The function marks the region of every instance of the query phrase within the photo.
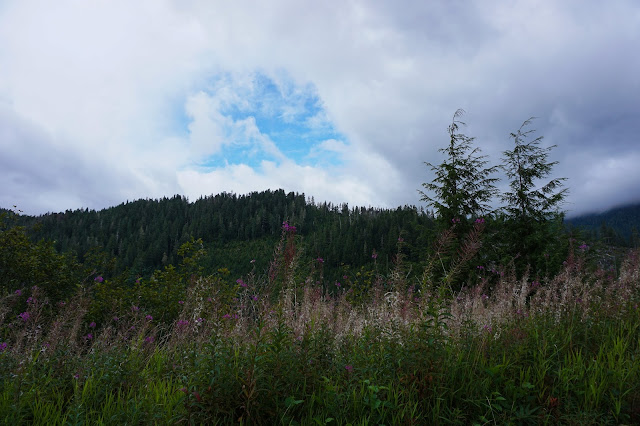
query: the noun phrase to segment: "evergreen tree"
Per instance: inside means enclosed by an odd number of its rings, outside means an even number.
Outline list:
[[[502,167],[510,181],[509,186],[510,190],[500,196],[506,204],[505,208],[508,218],[508,231],[510,231],[510,255],[516,256],[518,272],[522,272],[527,265],[535,267],[542,262],[541,256],[549,257],[550,243],[557,243],[561,228],[557,225],[563,221],[563,213],[559,211],[559,207],[565,199],[568,189],[562,189],[564,178],[554,178],[538,187],[538,181],[548,179],[557,161],[548,161],[550,151],[557,146],[541,147],[542,136],[529,140],[534,130],[524,130],[531,124],[533,117],[523,123],[516,133],[511,133],[510,137],[514,140],[515,147],[511,150],[504,151]]]
[[[419,191],[422,196],[421,200],[434,208],[441,223],[445,227],[450,225],[453,220],[460,220],[465,221],[469,218],[490,212],[491,208],[489,203],[498,190],[494,185],[499,179],[491,177],[498,167],[486,167],[487,163],[486,156],[478,155],[481,149],[472,147],[474,139],[459,132],[460,126],[466,124],[458,119],[465,112],[461,108],[454,113],[452,124],[447,128],[450,139],[448,147],[438,150],[448,157],[437,166],[429,162],[424,162],[435,174],[435,179],[430,183],[423,183],[423,187],[432,195]]]

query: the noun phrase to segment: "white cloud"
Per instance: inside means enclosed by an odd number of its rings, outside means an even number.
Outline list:
[[[496,163],[502,150],[510,148],[508,134],[533,114],[540,134],[556,145],[557,175],[570,177],[572,207],[582,211],[640,197],[637,169],[631,161],[619,161],[615,168],[607,167],[606,158],[636,159],[640,87],[640,57],[633,54],[640,42],[640,8],[635,1],[510,2],[476,1],[462,5],[444,0],[403,5],[393,1],[305,2],[278,0],[263,3],[159,0],[138,2],[97,0],[93,2],[18,0],[0,4],[0,103],[6,128],[18,133],[1,143],[1,157],[12,158],[11,179],[4,178],[0,204],[20,199],[31,212],[86,206],[100,208],[132,197],[153,197],[188,190],[190,197],[229,189],[240,192],[280,187],[302,191],[319,199],[388,206],[419,202],[416,190],[430,176],[422,161],[438,162],[437,149],[446,143],[446,129],[456,108],[467,109],[468,132]],[[320,138],[335,139],[318,144],[299,164],[255,118],[256,108],[288,123],[303,123]],[[212,168],[207,161],[239,147],[249,158]],[[305,113],[309,99],[317,101],[317,109],[310,117]],[[279,96],[268,97],[265,83],[274,85]],[[603,155],[601,146],[616,151]],[[594,175],[575,171],[589,168]]]

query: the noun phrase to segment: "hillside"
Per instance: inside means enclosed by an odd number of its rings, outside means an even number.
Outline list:
[[[637,248],[640,244],[640,237],[638,231],[640,228],[640,203],[618,207],[601,213],[583,215],[575,218],[566,219],[565,222],[571,226],[583,229],[594,239],[601,239],[610,244],[619,245],[625,245]]]
[[[394,210],[341,206],[328,203],[316,204],[313,199],[307,200],[304,194],[286,193],[281,190],[240,195],[224,193],[201,198],[192,202],[181,196],[156,200],[137,200],[99,211],[85,209],[34,216],[20,216],[19,223],[28,227],[33,240],[55,240],[55,247],[59,252],[73,251],[81,262],[85,254],[93,247],[100,247],[117,260],[114,274],[128,270],[133,275],[146,275],[169,264],[177,264],[177,249],[192,238],[202,238],[208,253],[204,263],[205,269],[213,271],[223,267],[238,275],[247,273],[254,265],[261,271],[266,270],[285,221],[297,228],[305,259],[322,258],[327,269],[337,271],[343,264],[358,268],[371,262],[374,251],[381,266],[388,269],[396,252],[399,237],[403,238],[403,250],[407,261],[419,261],[433,236],[433,220],[431,216],[413,206],[400,207]]]

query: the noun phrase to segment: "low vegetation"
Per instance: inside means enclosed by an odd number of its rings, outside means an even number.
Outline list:
[[[62,215],[40,221],[41,230],[19,226],[17,215],[0,215],[0,423],[13,425],[138,424],[356,425],[489,424],[639,424],[640,416],[640,251],[586,241],[562,229],[563,216],[556,208],[565,195],[561,179],[552,179],[538,189],[537,180],[546,179],[555,163],[546,161],[550,148],[539,147],[540,138],[527,142],[529,120],[513,135],[515,150],[506,152],[503,167],[511,181],[510,192],[500,197],[508,204],[502,212],[488,212],[491,197],[496,195],[494,171],[460,131],[459,110],[449,130],[448,159],[433,168],[437,177],[422,196],[436,212],[430,216],[409,208],[396,211],[316,209],[301,197],[279,191],[238,199],[225,196],[190,204],[182,198],[167,200],[159,208],[173,213],[154,214],[153,201],[134,218],[83,211],[72,214],[83,234],[76,234]],[[212,259],[203,240],[193,238],[188,229],[211,215],[190,213],[208,204],[227,207],[207,229],[225,234],[226,257],[218,250]],[[59,250],[51,239],[35,238],[44,227],[57,234],[69,248],[84,244],[82,253]],[[234,233],[257,237],[250,242],[232,239]],[[240,220],[232,207],[236,201],[245,206]],[[352,264],[340,263],[340,252],[352,255]],[[145,227],[135,221],[148,215],[154,219]],[[164,220],[182,211],[184,222]],[[229,270],[220,259],[243,265]],[[104,250],[99,249],[98,233],[105,238]],[[119,226],[136,232],[120,236]],[[161,257],[162,267],[149,270]],[[128,258],[121,264],[115,254]]]

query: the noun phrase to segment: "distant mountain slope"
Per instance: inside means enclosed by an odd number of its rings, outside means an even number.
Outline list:
[[[372,253],[377,252],[377,263],[388,268],[397,249],[398,239],[402,237],[407,261],[419,261],[432,240],[433,219],[429,214],[413,206],[399,207],[395,210],[357,207],[327,203],[317,204],[303,195],[276,190],[240,195],[225,193],[204,197],[192,202],[181,196],[156,200],[137,200],[99,211],[86,209],[36,216],[19,216],[20,224],[27,226],[33,239],[53,240],[58,251],[73,251],[81,258],[93,247],[101,247],[110,255],[117,258],[117,273],[128,269],[136,274],[145,275],[168,264],[179,263],[178,248],[192,237],[202,238],[210,255],[206,266],[213,271],[223,266],[242,274],[251,268],[251,261],[256,258],[256,266],[267,268],[285,220],[297,228],[297,235],[302,236],[305,255],[310,258],[322,258],[326,268],[339,269],[342,263],[357,267],[372,263]]]
[[[639,241],[638,232],[640,229],[640,203],[618,207],[602,213],[585,215],[565,220],[567,224],[587,230],[594,238],[617,239],[622,239],[627,244],[633,246],[637,246]]]

